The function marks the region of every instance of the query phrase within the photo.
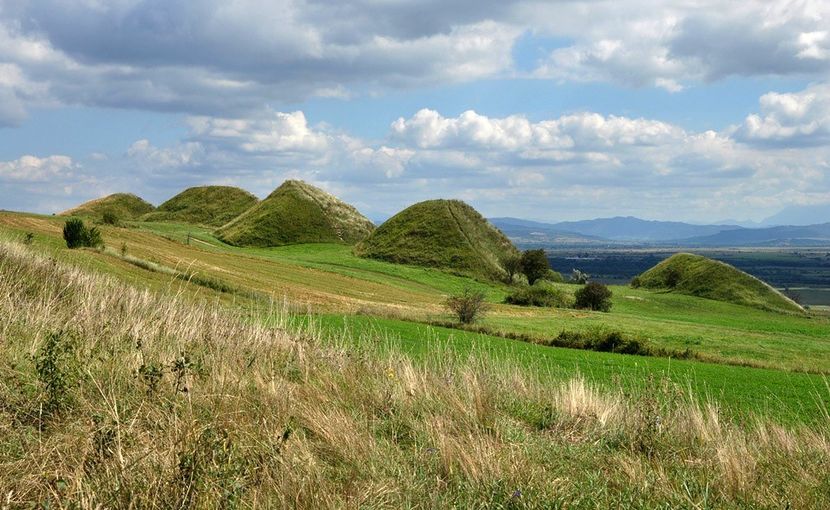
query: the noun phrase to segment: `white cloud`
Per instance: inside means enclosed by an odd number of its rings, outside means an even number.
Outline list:
[[[511,1],[404,2],[291,0],[242,0],[238,1],[142,0],[91,2],[83,0],[6,0],[0,9],[0,124],[16,125],[31,107],[66,104],[183,112],[214,117],[248,116],[270,105],[293,103],[312,97],[350,97],[394,89],[519,75],[512,61],[512,47],[521,35],[529,33],[571,42],[551,52],[533,75],[560,81],[606,81],[638,87],[658,87],[674,93],[695,82],[733,76],[787,75],[823,79],[830,71],[829,3],[820,1],[756,1],[727,3],[711,0],[648,2],[641,0],[602,0],[563,2]]]
[[[761,113],[749,115],[736,130],[735,135],[738,139],[749,143],[797,146],[825,144],[830,142],[830,84],[824,83],[813,85],[802,91],[794,93],[783,93],[771,92],[762,96],[759,101]]]
[[[16,160],[4,162],[0,162],[0,182],[5,181],[32,182],[46,182],[57,177],[69,175],[75,166],[71,158],[63,155],[55,155],[42,158],[30,155],[25,155]]]

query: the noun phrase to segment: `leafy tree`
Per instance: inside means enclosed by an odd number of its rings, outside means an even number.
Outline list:
[[[88,228],[81,219],[73,218],[66,221],[63,230],[63,236],[66,242],[68,248],[72,249],[82,247],[97,247],[103,244],[100,232],[96,227]]]
[[[606,285],[596,282],[590,282],[575,292],[575,296],[576,300],[575,307],[580,308],[606,312],[610,311],[612,304],[610,299],[613,294]]]
[[[522,266],[522,259],[520,254],[516,253],[511,253],[501,258],[501,264],[507,274],[506,279],[507,283],[513,283],[515,275],[521,272]]]
[[[445,306],[458,317],[459,321],[463,324],[471,324],[483,316],[489,308],[488,304],[485,301],[485,296],[483,292],[465,288],[462,294],[449,297],[445,303]]]
[[[524,251],[521,257],[521,271],[527,278],[529,285],[533,285],[536,281],[545,277],[550,269],[549,261],[543,249],[535,249]]]

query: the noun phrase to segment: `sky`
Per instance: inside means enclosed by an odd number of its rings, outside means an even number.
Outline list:
[[[0,209],[52,213],[112,192],[132,192],[157,205],[190,185],[219,184],[240,186],[264,198],[286,178],[302,178],[357,206],[369,218],[382,219],[417,201],[433,198],[462,198],[489,217],[511,216],[550,222],[622,215],[706,223],[728,219],[758,221],[785,209],[830,204],[830,1],[589,0],[337,0],[0,0]]]

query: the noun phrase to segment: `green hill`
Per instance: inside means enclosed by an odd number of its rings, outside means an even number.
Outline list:
[[[100,220],[105,212],[112,212],[121,220],[135,220],[148,213],[154,210],[154,206],[137,196],[129,193],[117,193],[89,201],[69,210],[60,213],[61,216],[84,216]]]
[[[777,312],[804,312],[800,306],[764,282],[728,264],[701,256],[687,253],[679,253],[663,261],[634,279],[635,284],[648,289],[667,289],[675,292],[748,306]]]
[[[465,203],[457,200],[430,200],[413,205],[391,218],[382,225],[365,241],[356,247],[356,253],[360,256],[399,263],[441,268],[485,278],[497,278],[505,274],[500,262],[505,254],[517,251],[504,234],[492,225],[474,209]]]
[[[374,225],[354,208],[320,189],[301,181],[288,180],[263,200],[217,231],[218,238],[231,245],[264,247],[308,243],[338,243],[353,244],[367,237],[374,230]]]
[[[217,227],[224,225],[258,203],[258,199],[252,194],[239,188],[227,186],[201,186],[187,189],[163,203],[154,211],[141,218],[145,221],[169,221]]]

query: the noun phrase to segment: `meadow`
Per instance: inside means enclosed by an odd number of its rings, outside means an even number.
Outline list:
[[[80,508],[123,507],[160,508],[451,508],[663,508],[826,507],[830,502],[830,415],[811,424],[783,423],[760,413],[734,417],[714,399],[701,399],[691,389],[650,372],[641,385],[602,387],[577,374],[555,379],[528,359],[517,363],[510,349],[542,348],[523,342],[506,349],[458,348],[472,337],[375,319],[355,327],[337,323],[354,317],[304,319],[279,304],[248,310],[192,295],[192,284],[179,280],[158,291],[125,284],[121,273],[108,274],[69,260],[57,260],[35,239],[28,246],[25,242],[0,240],[0,338],[0,483],[5,507]],[[396,327],[401,339],[414,335],[441,343],[407,349],[388,341]],[[72,257],[100,256],[85,249]]]
[[[549,308],[526,308],[500,304],[510,290],[506,285],[480,281],[434,269],[400,265],[355,257],[348,246],[328,244],[290,246],[278,248],[235,248],[217,241],[208,230],[183,224],[136,223],[118,227],[101,226],[109,248],[102,253],[94,250],[66,251],[60,236],[61,218],[5,213],[0,215],[0,227],[7,237],[22,238],[26,232],[35,232],[34,247],[74,265],[117,277],[121,281],[158,291],[176,290],[187,300],[216,302],[253,313],[266,301],[287,302],[298,317],[311,316],[326,330],[338,325],[347,339],[361,336],[349,334],[370,329],[414,356],[429,352],[436,338],[450,350],[483,350],[562,379],[578,375],[609,389],[624,381],[628,387],[651,378],[667,378],[704,398],[712,398],[733,416],[764,413],[786,423],[815,421],[825,414],[830,399],[825,376],[830,370],[830,318],[823,314],[787,315],[687,296],[615,286],[611,313]],[[617,331],[671,351],[691,351],[710,362],[634,356],[548,347],[534,344],[564,331]],[[479,326],[486,334],[428,326],[452,320],[441,304],[447,296],[470,286],[485,292],[493,308]],[[150,270],[128,259],[144,261],[200,279],[172,278],[169,272]],[[210,285],[220,281],[226,288],[223,293]],[[503,338],[517,335],[530,342]],[[560,285],[570,293],[576,286]],[[124,245],[127,257],[117,253]]]

